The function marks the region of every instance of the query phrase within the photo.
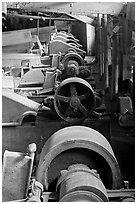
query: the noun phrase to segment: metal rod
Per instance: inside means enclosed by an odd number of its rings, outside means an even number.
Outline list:
[[[135,196],[135,189],[121,189],[119,190],[107,190],[108,197],[111,198],[122,197]]]
[[[8,127],[21,126],[21,124],[17,122],[10,122],[8,123],[2,123],[2,127]]]

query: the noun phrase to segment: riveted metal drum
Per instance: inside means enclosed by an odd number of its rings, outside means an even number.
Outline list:
[[[70,127],[64,128],[60,130],[55,133],[48,139],[43,147],[41,154],[39,163],[37,171],[37,180],[42,183],[46,190],[57,190],[53,187],[57,185],[56,184],[60,174],[61,170],[65,170],[71,165],[79,163],[87,165],[91,169],[96,169],[99,174],[102,181],[106,189],[116,189],[121,188],[121,175],[120,171],[119,166],[115,157],[112,149],[109,143],[103,135],[96,131],[90,128],[82,126],[72,126]]]
[[[54,100],[54,106],[57,113],[63,120],[70,122],[77,122],[81,121],[90,116],[95,106],[95,99],[94,92],[90,84],[86,81],[80,78],[74,77],[70,77],[72,78],[65,79],[60,85],[57,89],[55,93]]]

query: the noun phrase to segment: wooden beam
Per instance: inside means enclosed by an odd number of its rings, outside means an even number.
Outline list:
[[[124,5],[123,4],[122,2],[29,2],[25,4],[25,2],[19,2],[18,5],[19,9],[24,9],[38,12],[51,12],[64,13],[68,13],[85,15],[98,14],[96,13],[106,14],[110,14],[115,15],[119,14],[122,10]],[[8,3],[8,8],[17,8],[17,3]]]
[[[98,51],[97,49],[98,54],[98,58],[99,68],[99,78],[103,77],[102,76],[102,47],[101,42],[102,38],[101,33],[101,16],[103,15],[99,14],[98,15],[98,20],[97,35],[97,43]]]
[[[104,14],[104,19],[103,17],[104,21],[104,26],[103,24],[104,30],[104,87],[105,89],[109,87],[109,83],[108,68],[108,52],[107,37],[107,14]]]
[[[75,19],[67,18],[60,18],[62,17],[58,18],[60,17],[57,18],[53,17],[55,18],[51,17],[40,16],[26,15],[22,14],[24,15],[20,14],[8,14],[9,17],[13,17],[24,18],[28,19],[41,20],[39,19],[44,20],[49,20],[64,21],[75,21]]]
[[[31,33],[29,30],[22,30],[24,31],[20,30],[18,30],[16,31],[2,32],[2,44],[3,48],[5,46],[9,46],[15,44],[19,44],[32,42],[32,38]]]
[[[104,20],[103,15],[102,13],[101,24],[101,53],[102,57],[101,55],[102,59],[102,74],[104,74],[104,36],[105,38],[104,33]]]
[[[119,37],[117,33],[113,35],[113,44],[112,48],[113,46],[112,55],[112,77],[111,92],[111,97],[113,98],[114,95],[118,93],[118,85],[119,71],[118,56],[119,49],[118,48],[119,44],[118,46],[118,41]]]

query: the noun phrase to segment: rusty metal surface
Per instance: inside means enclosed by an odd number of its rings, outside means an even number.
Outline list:
[[[36,179],[32,179],[31,183],[30,186],[31,184],[31,189],[29,194],[27,202],[41,202],[41,200],[43,192],[43,185],[35,180]]]
[[[61,40],[60,40],[54,39],[56,40],[50,41],[49,46],[49,53],[52,54],[58,54],[60,51],[63,55],[64,54],[66,53],[68,49],[72,49],[76,48],[74,49],[78,52],[77,53],[81,54],[85,54],[85,51],[84,51],[78,47],[76,47],[68,43]]]
[[[69,59],[70,60],[75,60],[78,64],[80,66],[84,66],[84,61],[82,57],[80,56],[81,55],[75,52],[77,51],[73,52],[75,51],[71,51],[71,47],[68,51],[68,53],[62,58],[62,62],[65,68],[67,69]],[[76,47],[72,48],[72,49],[76,49],[74,48]]]
[[[72,202],[73,198],[71,191],[72,193],[76,192],[74,201],[77,202],[79,201],[82,202],[84,197],[84,199],[86,199],[87,193],[91,192],[91,202],[96,201],[102,201],[107,202],[108,200],[107,193],[105,188],[101,180],[99,175],[96,170],[91,169],[91,171],[86,165],[80,164],[77,164],[69,166],[67,170],[63,170],[61,171],[61,175],[58,181],[57,186],[60,197],[60,199],[63,203],[64,197],[68,194],[70,194],[68,200],[65,199],[66,202],[71,200]],[[81,196],[81,200],[80,198],[79,196]],[[81,191],[82,193],[82,194],[80,193]],[[94,195],[95,193],[95,197]]]
[[[29,185],[30,178],[31,176],[33,163],[34,157],[34,152],[36,151],[36,147],[35,144],[33,144],[28,147],[28,154],[21,153],[17,152],[5,151],[3,159],[3,163],[2,182],[2,199],[4,202],[7,201],[11,201],[15,200],[22,199],[26,198]]]
[[[25,152],[26,148],[26,146],[30,143],[35,142],[37,145],[37,149],[40,151],[46,141],[52,134],[60,129],[72,125],[69,123],[64,121],[58,116],[57,116],[55,112],[52,115],[50,111],[46,111],[48,112],[45,112],[46,118],[41,118],[39,111],[36,120],[35,125],[28,124],[20,126],[22,124],[18,123],[6,123],[2,124],[2,153],[6,150],[13,151],[18,151]],[[108,117],[104,117],[100,120],[98,119],[86,120],[81,123],[82,126],[85,126],[90,127],[98,131],[106,137],[109,142],[110,140],[110,120]]]
[[[55,93],[54,102],[55,109],[57,113],[60,117],[66,121],[72,122],[76,122],[81,121],[86,118],[90,116],[91,113],[95,106],[95,99],[94,92],[92,88],[88,82],[80,78],[74,77],[70,77],[72,78],[65,79],[60,85],[57,89]]]
[[[27,111],[33,111],[37,112],[39,110],[40,106],[41,105],[37,103],[20,95],[15,93],[12,91],[5,89],[7,90],[2,90],[2,121],[3,123],[8,122],[17,122],[17,121],[21,115]]]
[[[39,68],[37,69],[32,69],[30,70],[22,76],[19,86],[19,88],[24,85],[25,88],[25,86],[27,87],[31,87],[35,85],[37,87],[42,86],[44,82],[44,75],[42,71],[43,70]]]
[[[106,162],[111,170],[111,187],[109,188],[115,189],[119,188],[121,185],[121,176],[119,166],[115,157],[112,149],[110,145],[104,137],[98,132],[90,128],[78,126],[71,126],[73,127],[68,127],[61,130],[60,130],[54,134],[48,139],[43,148],[42,151],[38,168],[37,173],[37,179],[44,185],[46,189],[48,189],[50,182],[50,178],[48,178],[49,173],[48,170],[53,161],[57,156],[66,151],[72,149],[77,148],[81,149],[81,153],[84,149],[88,149],[100,155]],[[66,164],[67,166],[67,160],[66,162],[65,160]]]

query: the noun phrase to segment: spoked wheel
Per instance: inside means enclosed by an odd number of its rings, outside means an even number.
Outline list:
[[[95,106],[95,99],[94,92],[92,88],[88,82],[80,78],[74,77],[70,77],[72,78],[65,79],[60,85],[57,89],[55,93],[54,102],[55,109],[59,116],[66,121],[71,122],[77,122],[81,121],[86,118],[89,117],[93,110]]]

